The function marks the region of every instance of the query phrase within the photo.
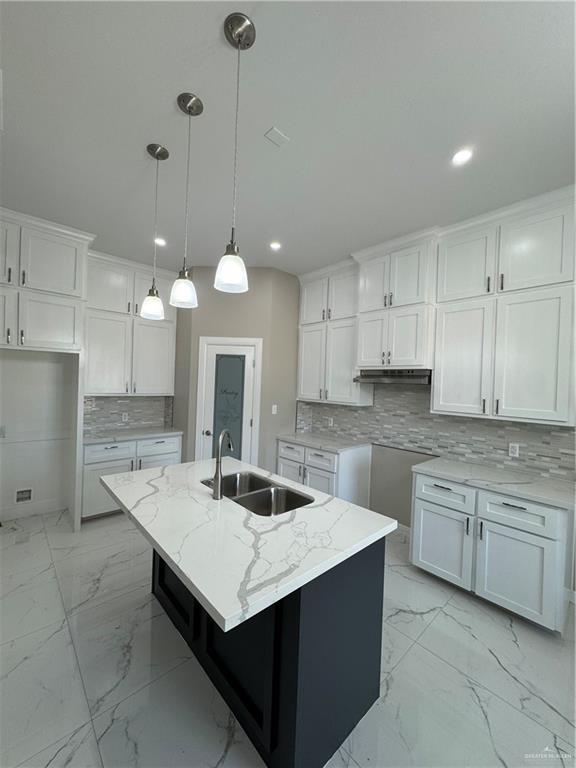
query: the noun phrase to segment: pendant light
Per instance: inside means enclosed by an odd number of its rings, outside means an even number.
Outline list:
[[[183,266],[172,287],[169,301],[170,305],[180,308],[187,308],[192,309],[198,307],[197,293],[187,267],[188,233],[191,154],[191,131],[192,117],[200,115],[204,109],[201,99],[192,93],[181,93],[177,99],[177,103],[182,112],[188,116],[188,137],[186,183],[185,204],[185,226]]]
[[[169,156],[168,150],[160,144],[154,143],[148,145],[146,149],[149,155],[156,160],[155,195],[154,218],[154,241],[153,272],[152,285],[142,304],[140,313],[140,317],[151,320],[164,320],[164,309],[163,304],[156,287],[156,276],[158,237],[157,227],[158,221],[158,196],[159,166],[161,160],[166,160]]]
[[[231,238],[224,255],[220,259],[215,276],[214,287],[218,290],[231,293],[242,293],[248,291],[248,279],[245,264],[239,254],[239,249],[235,239],[236,219],[237,184],[238,132],[240,78],[240,56],[241,50],[246,50],[252,47],[255,39],[255,28],[253,23],[246,15],[239,13],[233,13],[228,16],[224,23],[224,31],[227,40],[237,51],[236,103],[235,122],[235,134],[232,219]]]

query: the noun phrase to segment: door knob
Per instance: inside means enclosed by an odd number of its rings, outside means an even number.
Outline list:
[[[212,432],[209,430],[204,430],[203,433],[206,436],[212,436]]]

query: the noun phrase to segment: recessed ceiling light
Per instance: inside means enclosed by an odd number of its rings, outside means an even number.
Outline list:
[[[282,245],[280,242],[276,241],[272,241],[270,244],[270,248],[275,251],[277,251],[281,249]]]
[[[164,238],[160,237],[156,237],[154,242],[155,242],[156,245],[161,246],[161,247],[166,246],[166,241]]]
[[[455,166],[460,166],[464,165],[470,161],[473,156],[473,149],[469,147],[463,147],[454,154],[452,158],[452,164]]]

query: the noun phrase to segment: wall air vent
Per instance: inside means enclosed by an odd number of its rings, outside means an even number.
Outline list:
[[[16,491],[16,503],[27,502],[32,502],[32,489],[22,489]]]

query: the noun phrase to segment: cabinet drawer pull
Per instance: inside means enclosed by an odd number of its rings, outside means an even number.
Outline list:
[[[7,282],[10,283],[11,283],[12,273],[12,268],[10,267],[8,267],[7,276]]]
[[[24,330],[21,330],[20,333],[20,344],[23,345],[24,345],[24,338],[25,340]]]
[[[501,291],[504,290],[504,275],[502,272],[500,275],[500,289]]]
[[[109,450],[116,449],[119,447],[116,445],[112,445],[114,446],[104,446],[104,450]]]
[[[26,271],[24,270],[22,270],[22,275],[21,284],[24,286],[26,283]]]
[[[470,519],[468,516],[466,519],[466,535],[469,535]]]
[[[489,293],[490,293],[491,283],[491,278],[489,275],[487,278],[487,283],[486,292]]]
[[[451,492],[453,492],[453,489],[449,487],[441,485],[442,484],[433,483],[433,486],[437,488]]]
[[[294,446],[290,445],[285,445],[284,448],[285,450],[289,450],[293,451],[295,450]]]
[[[163,440],[159,440],[155,441],[155,444],[163,444],[167,441]]]
[[[527,508],[519,505],[514,504],[507,502],[502,502],[502,505],[511,508],[524,511],[527,511]]]
[[[11,329],[9,328],[7,328],[6,337],[7,344],[10,344],[11,342]]]
[[[479,536],[481,541],[483,538],[483,521],[480,521]]]
[[[321,458],[326,458],[323,454],[315,452],[311,455]]]

